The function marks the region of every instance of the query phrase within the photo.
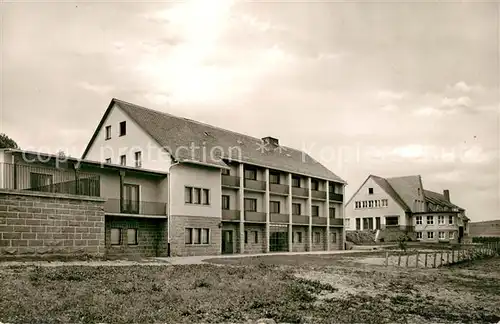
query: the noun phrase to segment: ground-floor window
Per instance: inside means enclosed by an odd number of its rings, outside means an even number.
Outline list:
[[[449,232],[449,239],[454,239],[455,233],[456,232]]]
[[[259,242],[258,235],[258,231],[253,231],[254,241],[254,243],[258,243]]]
[[[399,216],[386,216],[386,226],[392,226],[399,225]]]
[[[207,228],[185,228],[185,244],[209,244],[210,240],[210,230]]]
[[[422,232],[416,232],[416,238],[418,239],[422,239],[423,237]]]
[[[360,218],[356,218],[356,230],[361,230],[361,220]]]
[[[127,244],[130,245],[138,245],[137,231],[138,230],[134,228],[131,228],[127,229]]]
[[[121,243],[121,229],[119,228],[111,228],[111,233],[110,237],[111,245],[120,245]]]
[[[337,242],[337,238],[336,233],[332,232],[330,234],[330,241],[331,243],[335,243]]]
[[[427,232],[427,238],[430,239],[434,239],[434,232]]]
[[[292,243],[302,243],[302,232],[294,232],[292,236]]]
[[[314,235],[314,240],[316,244],[322,243],[321,242],[321,233],[319,232],[315,232]]]
[[[446,239],[446,237],[445,232],[439,232],[439,239]]]

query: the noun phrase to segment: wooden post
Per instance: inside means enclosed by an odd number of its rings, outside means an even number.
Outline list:
[[[426,251],[424,255],[425,255],[424,266],[424,268],[427,268],[428,258],[428,254]]]
[[[443,251],[440,251],[440,260],[439,265],[442,266],[443,264]]]
[[[447,260],[446,264],[449,265],[450,261],[450,253],[448,250],[446,256],[447,254]]]
[[[409,264],[409,260],[410,254],[406,253],[407,259],[406,257],[406,262],[405,267],[408,268]]]
[[[415,267],[418,268],[419,258],[419,251],[417,251],[416,256],[416,263]]]
[[[435,251],[434,254],[433,268],[436,268],[436,260],[437,254]]]
[[[388,260],[389,254],[387,250],[385,253],[385,266],[388,266]]]
[[[455,262],[455,252],[454,254],[455,251],[452,247],[451,255],[452,253],[452,264],[456,263]]]
[[[401,260],[401,251],[398,255],[398,268],[400,266]]]

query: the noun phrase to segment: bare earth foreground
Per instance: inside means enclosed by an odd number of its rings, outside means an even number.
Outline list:
[[[184,265],[82,266],[39,267],[30,265],[0,266],[0,323],[140,323],[247,322],[265,318],[278,322],[301,323],[494,323],[500,322],[500,257],[437,269],[406,269],[378,266],[364,260],[371,260],[380,254],[369,253],[353,255],[300,255],[255,257],[208,260],[218,264]]]

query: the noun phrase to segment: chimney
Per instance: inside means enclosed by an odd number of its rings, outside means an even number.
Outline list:
[[[450,196],[449,191],[450,190],[446,189],[444,191],[443,189],[443,194],[446,201],[451,202],[450,200]]]
[[[262,140],[265,144],[266,146],[268,145],[272,147],[278,147],[279,145],[279,140],[276,138],[274,138],[269,136],[267,137],[262,138]]]

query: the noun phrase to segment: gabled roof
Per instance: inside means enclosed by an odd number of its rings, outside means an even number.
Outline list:
[[[411,212],[411,209],[401,196],[396,191],[391,185],[388,179],[372,175],[371,174],[372,179],[392,198],[407,212]]]
[[[419,197],[415,194],[418,192],[418,188],[422,187],[420,175],[411,175],[413,176],[392,177],[386,179],[390,185],[399,196],[409,208],[412,212],[416,212],[414,205],[414,201]]]
[[[269,148],[263,145],[263,141],[257,138],[227,130],[192,120],[157,111],[113,98],[102,120],[83,155],[85,157],[110,110],[115,104],[147,133],[162,147],[168,151],[176,161],[195,161],[215,166],[226,167],[225,163],[218,158],[222,158],[295,173],[345,183],[342,179],[304,152],[292,148],[281,146],[274,148]],[[188,148],[193,144],[199,149],[193,150]],[[210,156],[211,151],[215,152],[214,156]]]
[[[464,209],[460,207],[446,200],[446,199],[443,194],[438,193],[428,190],[424,190],[425,201],[428,202],[438,205],[439,205],[451,208],[455,208],[463,210]]]

